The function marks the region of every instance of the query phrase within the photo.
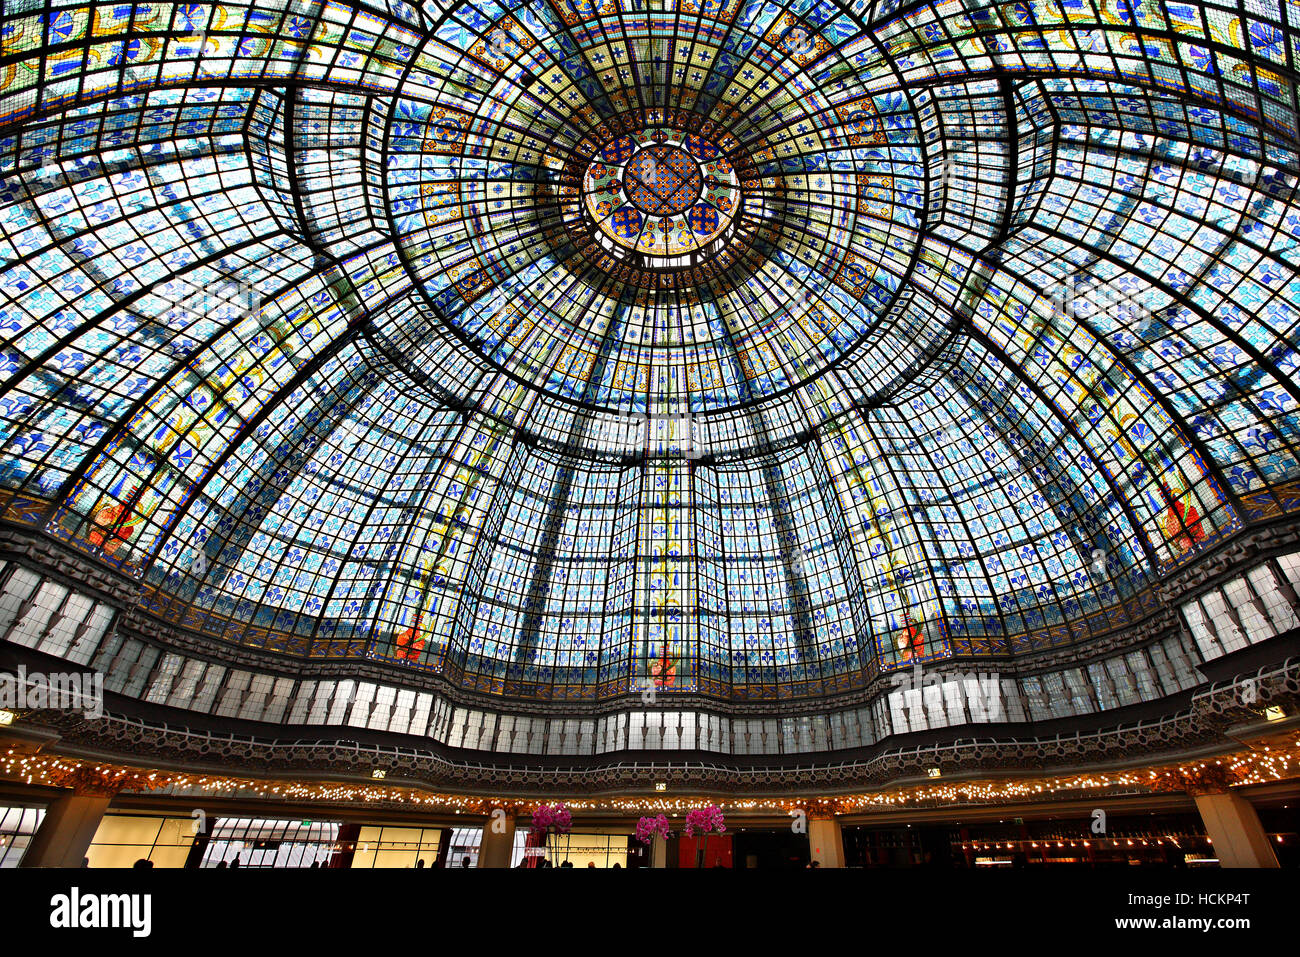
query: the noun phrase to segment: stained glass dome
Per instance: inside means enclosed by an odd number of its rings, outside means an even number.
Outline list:
[[[1167,586],[1251,531],[1293,522],[1297,498],[1298,171],[1294,49],[1279,6],[1111,0],[766,2],[762,0],[280,0],[131,4],[6,0],[0,42],[0,505],[4,520],[128,587],[130,614],[170,640],[367,670],[397,684],[415,676],[495,703],[633,701],[643,693],[732,703],[826,698],[861,691],[903,665],[1057,652],[1072,660],[1120,647],[1168,604]]]

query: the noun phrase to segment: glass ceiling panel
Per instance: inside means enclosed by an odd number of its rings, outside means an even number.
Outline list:
[[[1156,586],[1235,534],[1300,508],[1298,152],[1292,11],[1269,4],[1110,2],[777,3],[742,0],[548,0],[124,4],[15,0],[0,19],[0,505],[4,521],[33,528],[140,583],[146,613],[224,641],[312,658],[369,659],[443,676],[463,689],[520,699],[593,700],[648,690],[748,701],[839,694],[912,661],[1088,646],[1156,610]]]

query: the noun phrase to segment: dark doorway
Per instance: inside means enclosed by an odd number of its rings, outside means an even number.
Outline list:
[[[787,828],[770,830],[748,829],[733,833],[734,868],[797,869],[806,867],[810,860],[809,841],[806,834],[797,834]]]

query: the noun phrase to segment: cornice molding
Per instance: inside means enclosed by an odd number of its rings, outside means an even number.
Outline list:
[[[519,796],[552,794],[587,795],[654,793],[654,784],[664,782],[673,793],[700,791],[741,796],[786,795],[815,789],[826,794],[885,788],[927,779],[936,767],[942,777],[1011,774],[1118,770],[1152,764],[1182,753],[1210,750],[1234,740],[1229,734],[1247,723],[1260,724],[1262,709],[1276,705],[1292,716],[1300,714],[1300,658],[1293,658],[1274,669],[1253,677],[1248,697],[1239,683],[1222,683],[1195,695],[1191,707],[1159,720],[1113,727],[1089,734],[1061,733],[1051,737],[1017,736],[992,729],[980,739],[962,738],[946,743],[896,747],[875,753],[819,753],[807,755],[808,765],[765,766],[683,752],[661,763],[642,753],[625,752],[584,763],[561,764],[562,758],[537,759],[530,765],[499,753],[430,751],[407,746],[408,737],[392,735],[393,745],[363,745],[340,738],[309,740],[310,728],[291,741],[149,723],[116,713],[95,720],[73,712],[28,712],[20,719],[59,734],[59,751],[101,759],[161,762],[161,766],[191,771],[366,780],[381,765],[388,784],[410,783],[462,793]]]

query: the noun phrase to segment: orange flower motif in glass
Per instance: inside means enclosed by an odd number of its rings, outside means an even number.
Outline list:
[[[411,627],[404,630],[397,635],[395,641],[396,648],[395,655],[399,660],[414,661],[418,660],[420,655],[426,644],[426,639],[418,633],[417,627]]]
[[[675,680],[676,666],[666,656],[651,663],[650,670],[654,684],[659,687],[671,687]]]
[[[912,620],[909,615],[905,615],[905,627],[898,640],[898,646],[902,660],[908,660],[924,655],[924,636],[921,630]]]
[[[125,504],[116,503],[97,510],[92,520],[92,525],[87,537],[90,544],[102,550],[105,556],[111,557],[123,543],[128,542],[135,533],[142,519],[130,510]]]
[[[1162,478],[1158,483],[1165,503],[1165,510],[1160,520],[1161,529],[1167,540],[1181,552],[1185,553],[1192,550],[1197,542],[1205,540],[1206,534],[1202,524],[1202,518],[1194,504],[1189,491],[1183,498],[1176,498]]]

